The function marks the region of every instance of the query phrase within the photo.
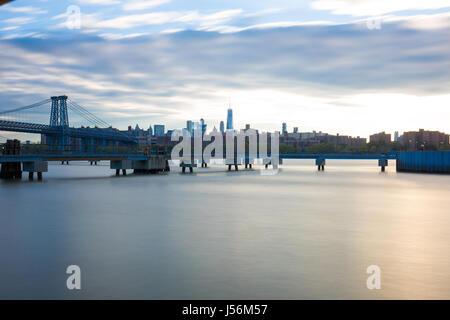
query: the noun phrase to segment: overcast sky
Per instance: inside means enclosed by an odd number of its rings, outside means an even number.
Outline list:
[[[287,122],[289,131],[296,125],[300,131],[316,130],[332,133],[367,136],[378,131],[399,132],[421,128],[450,132],[450,0],[321,0],[305,1],[165,0],[131,1],[109,0],[49,1],[18,1],[0,7],[0,111],[33,103],[55,95],[65,94],[116,127],[125,128],[130,124],[146,128],[150,125],[165,124],[167,128],[182,128],[188,119],[196,121],[203,117],[211,128],[226,118],[228,103],[233,107],[235,125],[239,128],[249,123],[254,127],[266,130],[281,130],[281,122]],[[78,8],[82,22],[78,30],[76,20]]]

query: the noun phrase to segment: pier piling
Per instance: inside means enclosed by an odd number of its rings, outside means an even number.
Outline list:
[[[316,164],[318,167],[318,171],[322,171],[320,170],[324,171],[325,166],[326,162],[326,160],[324,159],[316,159]]]
[[[379,159],[378,164],[381,168],[381,172],[385,172],[385,167],[388,166],[388,160],[386,159]]]

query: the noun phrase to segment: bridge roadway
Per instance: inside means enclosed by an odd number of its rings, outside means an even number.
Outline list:
[[[36,134],[43,134],[57,136],[68,136],[76,138],[81,138],[90,139],[90,138],[124,142],[128,143],[132,142],[137,144],[137,140],[133,137],[109,128],[102,129],[96,128],[79,128],[55,126],[46,125],[13,121],[0,120],[0,131],[22,132]]]
[[[48,161],[61,161],[62,163],[72,161],[90,161],[91,163],[103,160],[109,160],[111,169],[115,169],[118,176],[121,170],[125,176],[127,169],[133,169],[135,173],[147,173],[165,171],[169,171],[170,169],[168,161],[171,157],[167,154],[123,153],[88,153],[63,152],[59,153],[24,154],[14,155],[0,155],[0,163],[2,163],[2,177],[12,176],[21,178],[22,171],[29,171],[29,179],[32,180],[35,172],[38,174],[38,179],[42,180],[42,173],[48,171]],[[275,170],[282,163],[282,159],[315,159],[318,170],[325,170],[326,159],[378,160],[378,165],[384,173],[389,160],[397,159],[397,154],[389,154],[283,154],[279,155],[280,162],[274,163],[271,156],[263,157],[263,164],[267,170],[269,163]],[[228,166],[229,171],[233,165],[237,171],[240,164],[251,169],[254,161],[258,157],[252,157],[248,155],[238,160],[237,156],[230,162],[226,160],[224,163]],[[191,173],[194,167],[198,166],[194,162],[186,163],[182,161],[180,164],[183,174],[188,167]],[[205,162],[199,157],[195,158],[201,161],[202,167],[207,166]],[[23,165],[23,170],[19,168],[21,162]]]
[[[91,160],[95,161],[106,160],[149,160],[150,155],[142,153],[77,153],[70,152],[66,153],[48,153],[32,154],[10,155],[0,155],[0,162],[21,162],[44,161],[64,161]],[[278,158],[283,159],[329,159],[356,160],[396,160],[398,156],[396,153],[382,154],[306,154],[280,154]],[[170,157],[167,154],[165,156]]]
[[[395,153],[379,154],[380,153],[374,154],[367,153],[365,154],[353,154],[349,153],[333,154],[320,154],[302,153],[297,154],[280,154],[280,159],[330,159],[353,160],[379,160],[383,159],[390,160],[396,160],[399,154]]]
[[[61,153],[59,154],[32,154],[10,155],[0,155],[0,163],[5,162],[24,162],[47,161],[81,161],[85,160],[90,161],[113,160],[149,160],[152,155],[148,155],[141,153],[111,153],[113,154],[105,153],[73,153],[67,154]]]

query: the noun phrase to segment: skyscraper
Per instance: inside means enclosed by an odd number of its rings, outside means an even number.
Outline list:
[[[151,125],[150,124],[148,131],[149,136],[153,136],[153,129]]]
[[[200,120],[201,129],[201,133],[204,135],[206,132],[207,125],[206,125],[204,120],[202,117]]]
[[[165,130],[165,126],[163,125],[159,125],[155,124],[154,127],[154,135],[157,136],[164,136]]]
[[[193,126],[193,122],[190,120],[189,119],[186,123],[186,130],[192,135]]]
[[[229,130],[233,130],[233,112],[231,108],[229,108],[227,112],[227,124],[226,129]]]
[[[394,136],[394,141],[397,142],[399,141],[399,132],[397,131],[395,131]]]
[[[282,125],[282,133],[283,135],[287,134],[287,125],[288,124],[284,123]]]
[[[223,133],[224,133],[225,130],[224,123],[223,121],[220,121],[220,132]]]

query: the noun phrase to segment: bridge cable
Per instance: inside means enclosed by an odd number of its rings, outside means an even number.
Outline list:
[[[104,121],[103,120],[87,110],[87,109],[81,106],[77,103],[71,100],[70,101],[70,102],[73,106],[77,108],[84,113],[95,119],[99,122],[103,123],[105,125],[109,126],[111,125]]]
[[[87,120],[92,122],[95,124],[99,125],[99,127],[105,126],[107,128],[111,127],[112,129],[112,125],[109,124],[97,116],[87,110],[81,106],[77,103],[69,99],[69,104],[67,105],[71,108],[70,109],[76,112],[81,115],[81,116]],[[112,132],[120,135],[126,138],[131,141],[135,140],[127,134],[124,133],[119,130],[115,131],[115,130]]]
[[[96,126],[100,126],[100,127],[104,126],[104,124],[98,121],[94,118],[93,118],[86,114],[82,111],[74,106],[72,106],[69,102],[68,106],[70,109],[78,114],[83,118],[91,123],[92,123]]]
[[[25,110],[37,107],[42,105],[51,101],[51,99],[46,99],[44,100],[39,102],[26,106],[9,110],[5,111],[0,111],[0,115],[16,112]]]

